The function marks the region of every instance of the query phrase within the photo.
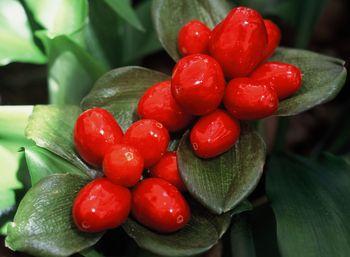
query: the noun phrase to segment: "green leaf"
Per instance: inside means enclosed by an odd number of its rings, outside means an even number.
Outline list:
[[[17,154],[13,153],[6,148],[1,145],[0,146],[0,154],[1,158],[0,165],[1,176],[0,183],[0,189],[4,190],[5,189],[18,189],[22,188],[22,184],[18,181],[17,176],[17,171],[19,167],[18,156],[20,153]]]
[[[11,62],[27,62],[31,63],[42,64],[46,62],[46,58],[35,44],[29,23],[25,12],[18,0],[1,0],[0,3],[0,65],[5,65]]]
[[[85,50],[67,36],[60,36],[50,39],[45,32],[39,32],[37,34],[44,44],[47,52],[49,61],[48,66],[49,101],[53,104],[78,104],[81,100],[90,90],[93,84],[106,70],[106,68],[98,62]]]
[[[17,106],[0,106],[0,138],[23,139],[25,138],[24,131],[27,124],[28,118],[32,112],[34,106],[21,106],[15,105]]]
[[[251,227],[247,215],[241,214],[234,218],[232,222],[230,234],[231,248],[231,257],[256,257],[255,250],[254,242]]]
[[[65,173],[74,174],[82,177],[86,179],[90,179],[89,178],[86,173],[82,171],[64,159],[53,153],[49,151],[42,148],[35,146],[25,148],[25,156],[29,171],[32,185],[34,185],[38,182],[43,178],[50,175],[60,173]]]
[[[189,139],[189,132],[184,135],[177,150],[178,164],[181,176],[187,188],[192,196],[209,209],[214,212],[220,214],[228,211],[232,209],[252,192],[261,177],[265,160],[265,145],[261,137],[242,123],[241,130],[241,135],[239,140],[232,149],[216,158],[208,159],[202,159],[196,156],[193,151]]]
[[[0,218],[9,210],[15,206],[16,202],[16,198],[14,190],[4,189],[1,188],[0,191]],[[1,227],[1,223],[0,225]],[[1,231],[0,233],[1,235]]]
[[[225,18],[225,17],[232,7],[227,0],[153,0],[152,13],[155,28],[158,34],[158,37],[161,43],[170,56],[176,61],[180,58],[180,55],[177,48],[177,40],[178,32],[182,26],[191,20],[196,19],[201,21],[211,28]]]
[[[87,0],[24,0],[25,4],[31,12],[36,22],[37,22],[42,26],[47,29],[49,38],[52,38],[61,35],[67,35],[72,33],[78,30],[84,26],[87,21],[88,13],[88,4]]]
[[[344,257],[349,256],[350,250],[350,210],[349,206],[350,186],[350,165],[343,159],[329,154],[325,155],[319,160],[312,160],[293,155],[279,154],[272,156],[267,173],[267,182],[266,187],[268,196],[275,214],[277,225],[277,235],[280,252],[282,257],[327,257],[331,256]]]
[[[284,48],[279,48],[270,60],[273,61],[279,61],[293,64],[299,67],[303,73],[302,86],[300,90],[294,95],[287,99],[280,102],[277,115],[282,116],[286,116],[295,115],[304,111],[333,99],[341,89],[345,82],[347,72],[344,66],[344,61],[334,58],[303,50]]]
[[[81,232],[76,228],[71,215],[71,211],[74,198],[80,189],[84,186],[87,181],[78,176],[67,174],[58,174],[46,177],[29,190],[21,202],[18,209],[13,222],[8,226],[8,235],[6,238],[6,246],[16,251],[22,251],[36,256],[49,257],[69,256],[95,244],[99,240],[102,235],[101,233],[85,233]]]
[[[228,228],[230,223],[231,215],[237,214],[247,210],[251,207],[245,203],[231,213],[223,214],[219,216],[212,214],[195,202],[191,201],[191,207],[192,215],[189,224],[179,231],[169,234],[160,234],[152,231],[141,225],[137,222],[129,218],[123,226],[124,229],[129,236],[133,238],[140,247],[159,255],[170,256],[186,256],[198,254],[206,251],[215,245]]]
[[[96,177],[98,175],[98,171],[94,170],[86,165],[80,158],[74,149],[73,136],[73,131],[75,122],[81,111],[79,107],[73,106],[56,106],[50,105],[46,106],[42,105],[42,106],[39,105],[34,107],[33,113],[30,118],[26,130],[26,135],[28,139],[32,139],[36,144],[36,145],[44,148],[56,154],[74,165],[92,178]]]
[[[104,0],[117,14],[135,28],[141,31],[145,31],[137,15],[133,9],[131,5],[129,0]]]
[[[158,82],[169,79],[168,75],[145,68],[133,66],[128,67],[118,68],[107,73],[98,80],[91,91],[83,100],[81,104],[83,110],[95,107],[101,107],[106,109],[113,113],[118,122],[125,131],[137,117],[135,112],[139,99],[147,88]]]

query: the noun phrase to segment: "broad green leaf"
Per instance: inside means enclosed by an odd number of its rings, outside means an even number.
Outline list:
[[[26,129],[26,135],[28,139],[32,139],[36,144],[37,146],[42,147],[56,154],[74,165],[83,171],[92,178],[96,177],[98,175],[98,171],[92,169],[83,162],[75,151],[73,139],[73,131],[75,122],[81,111],[79,107],[66,105],[67,106],[55,106],[51,105],[43,106],[38,105],[34,107],[33,113],[29,119],[28,125]]]
[[[145,31],[137,15],[133,9],[129,0],[104,0],[117,14],[135,28],[141,31]]]
[[[0,106],[0,138],[6,138],[23,139],[25,138],[24,131],[27,124],[28,118],[32,112],[34,106],[21,106],[15,105],[17,106]]]
[[[45,178],[30,189],[22,200],[19,206],[13,222],[8,226],[8,235],[6,238],[6,246],[16,251],[22,251],[35,256],[50,257],[58,257],[69,256],[95,244],[99,240],[102,235],[101,233],[84,233],[79,231],[74,224],[71,214],[72,205],[78,191],[84,186],[87,181],[81,177],[69,174],[56,174]]]
[[[83,110],[84,110],[94,107],[102,107],[112,112],[120,125],[124,130],[127,129],[136,117],[136,113],[135,112],[139,99],[147,88],[158,82],[169,79],[169,77],[165,74],[141,67],[130,66],[128,67],[118,68],[107,73],[98,80],[91,91],[83,100],[81,104]]]
[[[344,61],[312,52],[303,50],[284,48],[279,48],[270,60],[273,61],[279,61],[293,64],[301,69],[303,76],[301,89],[294,95],[287,99],[280,102],[277,115],[282,116],[288,116],[297,114],[307,110],[317,105],[324,103],[333,99],[341,89],[345,82],[347,72],[344,66]]]
[[[237,214],[250,209],[250,206],[246,203],[244,203],[235,210],[230,213],[226,213],[219,216],[212,214],[195,202],[191,202],[191,220],[184,228],[176,232],[169,234],[160,234],[152,231],[130,218],[126,222],[123,227],[127,234],[134,239],[139,246],[156,254],[166,256],[188,256],[198,254],[204,252],[209,249],[218,242],[218,241],[228,228],[230,224],[231,215]]]
[[[37,34],[43,42],[48,55],[48,73],[49,95],[49,101],[53,104],[78,104],[81,100],[90,90],[93,84],[106,70],[106,68],[94,59],[89,53],[76,43],[66,36],[59,36],[52,39],[48,38],[45,32],[39,32]]]
[[[53,153],[45,149],[35,146],[25,148],[25,156],[29,171],[32,185],[34,185],[38,182],[43,178],[50,175],[60,173],[68,173],[77,175],[82,177],[86,179],[90,179],[89,178],[86,173],[85,173],[64,159]]]
[[[175,61],[179,59],[180,55],[177,48],[177,40],[178,32],[182,26],[191,20],[196,19],[201,21],[211,28],[212,28],[224,18],[230,10],[231,6],[228,1],[224,0],[153,0],[152,13],[155,28],[157,32],[160,42],[168,53]]]
[[[241,127],[241,137],[232,149],[216,158],[206,159],[201,159],[195,155],[189,140],[189,135],[187,132],[183,137],[177,151],[179,171],[184,182],[191,195],[210,210],[219,214],[226,212],[232,209],[252,192],[259,181],[262,174],[265,158],[265,144],[260,136],[245,125]]]
[[[279,154],[272,157],[268,166],[266,187],[268,196],[275,214],[277,225],[277,235],[280,252],[282,257],[327,257],[331,256],[344,257],[349,256],[350,250],[350,209],[349,205],[350,187],[350,167],[348,163],[341,158],[329,154],[325,155],[319,160],[312,160],[294,155]]]
[[[0,218],[9,210],[16,204],[16,198],[14,190],[9,189],[5,189],[1,188],[0,191]],[[0,226],[2,225],[0,222]],[[0,233],[1,235],[1,231]]]
[[[230,234],[231,248],[231,257],[256,257],[255,250],[254,241],[250,224],[248,218],[245,214],[241,214],[234,217],[232,222]]]
[[[0,164],[0,172],[1,176],[0,183],[0,188],[1,190],[10,189],[18,189],[22,188],[22,184],[18,180],[17,175],[17,171],[19,167],[19,161],[18,161],[20,153],[14,153],[9,150],[3,146],[2,146],[0,141],[0,157],[1,155]]]
[[[26,5],[33,15],[35,20],[48,31],[48,36],[51,38],[61,35],[68,35],[78,30],[84,26],[87,21],[88,13],[88,4],[87,0],[24,0]]]
[[[46,58],[35,44],[29,23],[25,12],[19,1],[15,0],[1,0],[0,3],[0,65],[5,65],[11,62],[27,62],[31,63],[42,64],[46,62]]]

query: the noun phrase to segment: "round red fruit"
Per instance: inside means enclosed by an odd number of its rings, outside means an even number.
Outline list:
[[[109,149],[109,150],[105,155],[103,162],[103,171],[105,175],[109,180],[115,184],[123,186],[128,187],[134,186],[141,178],[143,170],[143,159],[141,155],[137,149],[131,146],[124,144],[117,144]]]
[[[178,47],[180,52],[183,56],[192,54],[203,53],[207,53],[208,44],[210,36],[211,31],[206,25],[201,22],[197,20],[192,20],[186,24],[180,29],[178,37]]]
[[[79,230],[86,232],[100,232],[109,229],[115,228],[124,223],[128,216],[131,208],[131,194],[128,189],[112,183],[103,177],[98,179],[94,180],[81,189],[76,198],[73,205],[73,210],[72,210],[74,221]]]
[[[200,118],[197,122],[192,129],[190,134],[190,138],[191,144],[196,155],[202,158],[210,158],[215,157],[229,150],[236,142],[239,137],[240,133],[240,126],[238,121],[230,116],[229,114],[222,110],[217,110],[207,115]]]
[[[258,67],[252,74],[251,78],[258,80],[262,83],[269,84],[274,87],[280,100],[288,97],[296,92],[300,89],[302,82],[302,77],[300,69],[294,65],[280,62],[268,62]]]
[[[124,143],[128,144],[136,148],[140,153],[144,160],[144,168],[148,168],[152,166],[157,163],[166,151],[168,146],[169,140],[169,134],[166,128],[162,124],[155,120],[149,119],[141,119],[130,126],[126,132],[124,138]]]
[[[160,178],[165,180],[175,186],[182,192],[186,191],[186,188],[180,176],[178,168],[177,160],[177,156],[176,152],[167,152],[160,160],[156,165],[150,168],[150,171],[151,177]]]
[[[182,129],[188,126],[192,120],[193,116],[183,111],[183,110],[177,103],[172,95],[171,90],[171,81],[165,81],[156,84],[149,88],[144,94],[141,98],[138,104],[138,113],[141,118],[146,119],[152,119],[156,120],[160,122],[170,131],[174,132]]]
[[[263,52],[267,45],[267,32],[261,15],[255,10],[245,7],[238,7],[233,9],[221,23],[215,27],[211,34],[209,45],[209,52],[222,66],[226,76],[231,78],[238,77],[243,77],[251,73],[254,69],[261,61],[263,57]]]
[[[156,231],[163,233],[168,233],[176,231],[184,227],[190,219],[190,209],[185,199],[177,188],[165,180],[157,178],[149,178],[140,182],[133,191],[132,204],[132,214],[137,221],[146,226]]]
[[[74,131],[74,139],[75,147],[80,156],[89,164],[95,167],[100,167],[102,164],[103,158],[108,148],[121,141],[123,137],[123,132],[115,119],[108,111],[100,108],[94,108],[81,113],[75,124]]]
[[[218,62],[213,58],[207,55],[201,54],[194,54],[182,58],[176,65],[173,72],[171,84],[172,93],[175,99],[184,110],[194,115],[204,115],[216,109],[220,103],[224,94],[225,84],[224,76],[221,68]]]
[[[224,100],[224,104],[227,109],[232,115],[238,119],[245,120],[251,120],[264,118],[273,114],[277,111],[278,105],[278,97],[276,92],[274,88],[268,84],[259,82],[260,81],[248,78],[238,78],[230,81],[226,89]]]
[[[281,32],[278,26],[270,20],[265,19],[264,22],[266,28],[268,41],[267,45],[264,51],[263,58],[263,60],[265,60],[269,58],[273,54],[275,50],[278,46],[280,42],[281,38]]]

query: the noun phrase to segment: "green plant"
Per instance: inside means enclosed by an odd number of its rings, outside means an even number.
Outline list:
[[[224,246],[230,245],[232,256],[307,256],[349,256],[349,217],[350,213],[347,203],[350,187],[350,165],[344,158],[326,154],[310,159],[278,151],[272,152],[268,157],[266,177],[266,196],[252,196],[248,198],[258,184],[262,175],[266,157],[264,141],[255,128],[260,124],[243,124],[241,138],[232,150],[212,160],[202,160],[192,153],[187,134],[180,139],[174,139],[173,145],[179,153],[179,168],[191,196],[192,218],[187,228],[168,235],[159,234],[148,229],[131,219],[127,221],[114,239],[116,243],[127,241],[128,245],[118,248],[117,256],[148,256],[153,254],[132,247],[133,243],[125,234],[137,242],[138,246],[159,255],[174,256],[188,256],[202,253],[210,249],[223,237]],[[26,137],[37,145],[24,148],[32,186],[19,205],[13,222],[8,228],[6,243],[11,249],[25,252],[39,256],[66,256],[79,252],[84,256],[98,255],[92,250],[85,252],[81,250],[94,246],[103,234],[87,234],[79,232],[72,222],[70,210],[74,196],[87,181],[98,176],[99,172],[86,165],[74,151],[72,136],[73,127],[77,117],[82,111],[95,106],[102,107],[113,113],[120,123],[124,130],[132,123],[138,99],[150,85],[167,79],[169,75],[136,66],[129,66],[110,71],[102,76],[78,106],[74,105],[54,106],[35,106],[26,129]],[[272,59],[297,65],[304,72],[302,89],[292,97],[280,102],[277,116],[295,115],[332,99],[339,92],[346,78],[346,71],[342,60],[303,50],[279,48]],[[152,5],[154,23],[160,42],[176,62],[180,57],[175,43],[178,29],[189,20],[196,17],[212,27],[222,19],[232,6],[224,0],[216,1],[154,0]],[[272,224],[260,234],[250,230],[249,215],[258,215],[261,203],[273,207],[278,230]],[[272,247],[260,247],[258,252],[254,252],[265,239],[275,233],[277,237],[278,249]],[[68,39],[59,35],[59,46]],[[47,39],[47,33],[38,35]],[[277,241],[273,238],[267,245]]]

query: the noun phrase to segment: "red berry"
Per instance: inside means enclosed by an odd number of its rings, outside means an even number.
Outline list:
[[[184,227],[190,219],[190,209],[185,199],[175,186],[164,180],[159,178],[149,178],[140,182],[133,191],[132,204],[132,213],[136,220],[142,224],[158,232],[167,233],[176,231]]]
[[[240,133],[240,126],[238,121],[233,118],[223,110],[217,110],[209,114],[200,118],[192,129],[190,134],[190,138],[191,144],[197,156],[204,158],[210,158],[215,157],[225,152],[231,148],[236,142],[239,137]]]
[[[226,89],[224,100],[224,104],[227,109],[232,115],[238,119],[246,120],[259,119],[264,118],[271,115],[277,111],[278,105],[278,97],[275,89],[268,84],[262,83],[257,80],[252,79],[248,78],[238,78],[230,81]]]
[[[77,120],[74,129],[74,141],[76,149],[80,156],[88,163],[96,167],[101,167],[104,155],[109,147],[121,141],[123,137],[123,133],[120,127],[114,118],[112,114],[105,110],[100,108],[93,108],[81,113]]]
[[[285,63],[279,62],[267,62],[259,67],[252,73],[251,78],[258,80],[262,83],[272,85],[275,89],[279,98],[279,99],[283,99],[293,94],[300,89],[302,77],[301,72],[299,68],[293,65]]]
[[[180,29],[178,37],[178,47],[180,52],[183,56],[192,54],[203,53],[207,53],[207,49],[211,31],[206,25],[201,22],[197,20],[192,20],[186,24]]]
[[[149,119],[141,119],[130,126],[126,132],[124,138],[124,142],[136,148],[140,153],[144,160],[144,168],[148,168],[152,166],[157,163],[166,151],[168,146],[169,140],[169,134],[166,128],[160,123],[155,120]]]
[[[141,118],[152,119],[156,120],[160,122],[170,131],[174,132],[182,129],[189,125],[193,118],[193,116],[183,111],[181,107],[177,103],[172,95],[171,90],[171,81],[165,81],[156,84],[149,88],[144,94],[141,98],[138,104],[138,113]]]
[[[104,178],[99,178],[91,182],[82,188],[75,199],[72,212],[75,223],[79,230],[87,232],[98,232],[110,229],[115,228],[124,223],[128,216],[131,208],[131,194],[128,189],[118,185],[116,185]]]
[[[173,72],[171,84],[172,93],[176,101],[188,112],[195,115],[204,115],[216,109],[220,103],[224,94],[225,84],[223,73],[220,66],[216,60],[208,55],[198,54],[183,57],[176,65]]]
[[[117,144],[109,149],[109,150],[105,155],[103,162],[103,170],[106,177],[112,182],[118,185],[129,187],[134,186],[140,179],[142,175],[143,169],[143,159],[141,155],[137,149],[131,146],[124,144]]]
[[[160,160],[156,165],[150,168],[150,171],[151,177],[159,178],[163,179],[167,181],[178,188],[178,190],[182,191],[182,192],[186,191],[186,188],[180,176],[178,168],[177,160],[177,156],[176,152],[167,152]]]
[[[263,60],[265,60],[269,58],[273,54],[275,50],[278,46],[280,42],[281,38],[281,32],[277,25],[270,20],[264,19],[264,23],[266,28],[268,41],[267,40],[267,45],[264,51],[264,55]]]
[[[211,37],[209,43],[209,51],[214,58],[221,64],[226,75],[231,78],[234,77],[242,77],[248,75],[261,61],[263,57],[263,52],[267,45],[267,35],[265,26],[261,15],[256,11],[246,7],[238,7],[233,9],[221,23],[215,27],[211,34]]]

